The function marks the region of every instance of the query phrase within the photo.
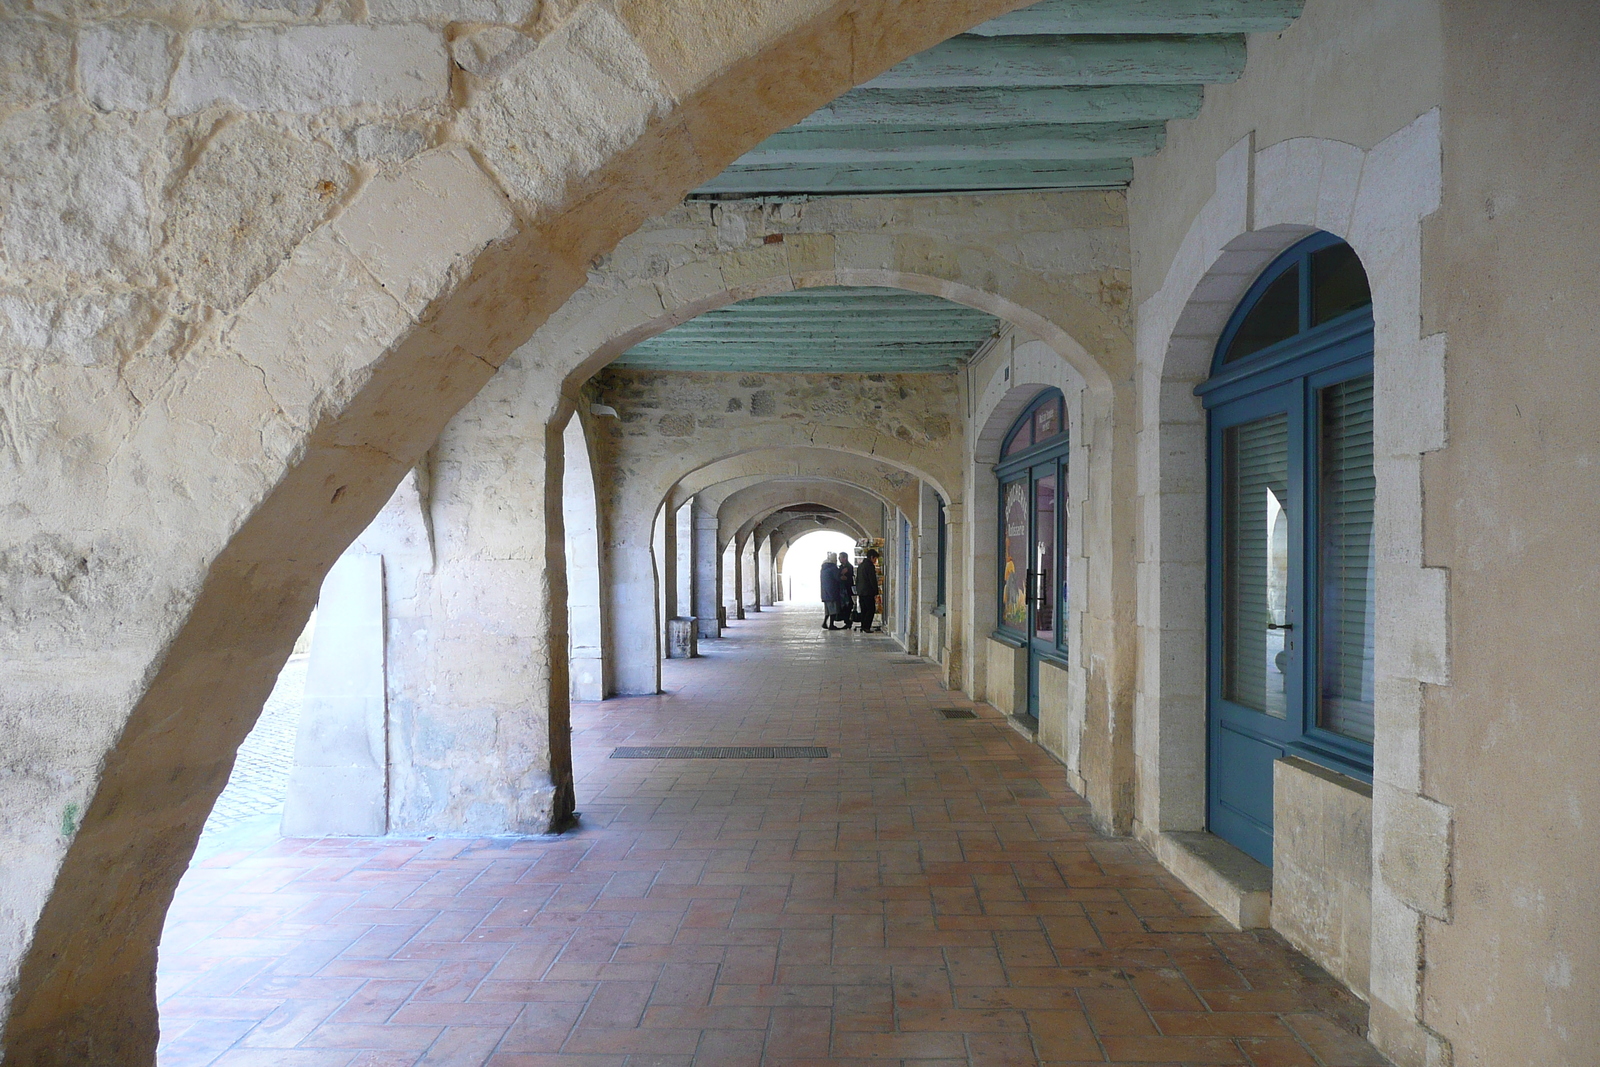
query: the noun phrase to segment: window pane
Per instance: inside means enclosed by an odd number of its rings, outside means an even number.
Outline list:
[[[1004,454],[1008,456],[1022,451],[1032,446],[1033,442],[1031,421],[1020,428],[1007,447]]]
[[[1321,390],[1321,472],[1319,493],[1320,665],[1318,723],[1324,728],[1370,744],[1373,739],[1374,595],[1373,517],[1375,493],[1372,428],[1373,378],[1368,375]]]
[[[1223,694],[1230,700],[1278,718],[1287,718],[1285,688],[1289,551],[1291,518],[1287,511],[1288,416],[1281,414],[1226,430],[1224,440],[1224,547]]]
[[[1235,361],[1295,335],[1299,329],[1299,265],[1292,266],[1269,285],[1246,316],[1232,340],[1224,358],[1225,363]]]
[[[1071,554],[1068,542],[1068,461],[1064,458],[1059,462],[1058,491],[1061,505],[1058,509],[1059,527],[1057,566],[1058,577],[1055,585],[1057,596],[1055,607],[1058,622],[1056,636],[1058,648],[1064,648],[1068,640],[1067,614],[1071,607],[1070,590],[1070,564]]]
[[[1059,400],[1042,405],[1034,414],[1034,441],[1039,444],[1060,432],[1061,426]]]
[[[1319,250],[1311,255],[1312,304],[1312,325],[1317,325],[1350,311],[1371,304],[1371,296],[1367,278],[1359,259],[1349,245],[1341,243]]]
[[[1025,478],[1005,485],[1003,490],[1004,562],[1002,589],[1001,620],[1003,625],[1019,631],[1025,631],[1027,626],[1026,576],[1029,556],[1028,523],[1028,482]]]
[[[1036,480],[1034,487],[1035,504],[1034,563],[1034,594],[1036,598],[1034,637],[1053,641],[1055,632],[1054,587],[1056,572],[1055,560],[1056,524],[1056,476],[1052,474]]]

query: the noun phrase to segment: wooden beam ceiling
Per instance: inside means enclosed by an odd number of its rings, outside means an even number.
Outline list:
[[[1167,120],[1195,116],[1206,84],[1235,81],[1245,67],[1245,34],[1280,30],[1296,17],[1304,0],[1046,0],[976,27],[905,61],[758,145],[694,195],[717,197],[980,191],[1121,187],[1132,178],[1132,160],[1160,149]]]
[[[953,371],[999,330],[994,316],[937,297],[873,287],[819,287],[741,302],[703,314],[635,345],[616,360],[618,366],[655,370],[853,373],[932,373]]]

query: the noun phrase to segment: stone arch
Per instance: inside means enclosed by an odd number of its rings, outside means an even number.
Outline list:
[[[1142,378],[1139,437],[1143,539],[1140,552],[1140,632],[1145,663],[1139,698],[1140,819],[1159,851],[1163,832],[1203,829],[1205,822],[1205,419],[1192,388],[1207,376],[1218,336],[1252,280],[1276,255],[1316,229],[1344,238],[1361,258],[1371,286],[1374,312],[1376,527],[1384,545],[1377,567],[1376,659],[1378,671],[1373,809],[1371,986],[1374,1041],[1416,1044],[1421,914],[1385,883],[1382,871],[1425,859],[1386,857],[1386,827],[1394,812],[1432,802],[1421,796],[1421,684],[1448,685],[1446,572],[1423,564],[1421,522],[1421,457],[1445,445],[1444,336],[1421,334],[1421,224],[1439,205],[1441,170],[1438,112],[1431,110],[1368,150],[1333,140],[1296,138],[1253,152],[1248,138],[1234,145],[1217,163],[1216,191],[1196,216],[1160,288],[1141,306],[1139,348],[1150,369]]]
[[[901,510],[914,515],[918,474],[887,461],[851,450],[809,446],[753,449],[708,460],[691,461],[630,482],[623,499],[613,502],[609,539],[612,574],[606,605],[615,658],[616,691],[625,694],[657,692],[660,682],[658,615],[633,611],[636,599],[655,588],[657,570],[650,542],[654,518],[664,504],[675,508],[710,487],[746,477],[815,479],[847,482],[894,502]]]
[[[786,505],[833,500],[841,506],[841,520],[865,532],[868,524],[880,526],[885,500],[858,489],[853,496],[844,484],[813,481],[771,480],[757,475],[729,480],[701,490],[696,496],[716,518],[715,551],[724,558],[720,577],[720,601],[733,618],[744,618],[745,594],[756,582],[754,557],[747,558],[747,539],[758,519]],[[763,498],[752,502],[751,493],[759,494]]]
[[[719,523],[725,538],[732,537],[742,542],[763,519],[785,507],[796,504],[822,505],[844,514],[864,530],[879,521],[886,499],[846,483],[769,479],[735,490],[724,499]]]
[[[826,517],[820,523],[805,519],[789,521],[778,526],[773,531],[780,540],[780,545],[775,555],[774,565],[776,574],[781,580],[789,550],[797,541],[814,532],[825,531],[840,533],[853,538],[859,538],[862,534],[850,524],[835,517]],[[788,599],[787,594],[781,599]]]
[[[905,19],[888,0],[780,1],[755,14],[734,0],[710,0],[688,15],[672,6],[583,4],[530,50],[449,90],[445,39],[434,27],[414,27],[418,83],[394,90],[405,107],[424,102],[447,114],[453,142],[378,174],[340,204],[338,215],[299,242],[265,281],[204,329],[158,331],[135,389],[84,373],[30,398],[20,434],[8,423],[6,462],[19,461],[12,509],[7,540],[53,567],[84,570],[82,597],[52,599],[41,586],[22,630],[8,640],[7,702],[25,725],[19,750],[51,753],[57,777],[16,776],[0,787],[0,807],[16,814],[12,852],[31,860],[7,867],[1,935],[8,1056],[39,1063],[149,1063],[155,1046],[154,955],[167,902],[230,766],[313,602],[322,575],[375,514],[446,423],[542,319],[579,287],[593,258],[763,137],[903,58],[1011,6],[1006,0],[963,0]],[[565,764],[564,669],[554,666],[532,688],[551,691],[550,735],[517,738],[533,779]],[[122,229],[88,235],[79,266],[115,281],[118,255],[145,253]],[[560,813],[558,781],[507,809],[509,828],[543,829]],[[127,440],[121,449],[41,449],[40,442],[75,404],[90,420],[66,419],[88,439]],[[563,631],[561,577],[555,573],[542,611]],[[241,89],[226,99],[241,110],[280,108]],[[291,105],[308,113],[337,102],[312,98]],[[83,489],[71,502],[60,498],[64,478]],[[63,810],[75,812],[71,833],[57,833]],[[561,554],[541,538],[535,555]]]
[[[765,479],[782,478],[800,480],[834,481],[857,487],[904,510],[914,505],[917,479],[927,481],[945,491],[943,484],[925,476],[923,472],[882,456],[829,447],[804,446],[754,449],[721,457],[679,474],[675,483],[676,491],[688,496],[719,483],[742,477],[759,476]]]

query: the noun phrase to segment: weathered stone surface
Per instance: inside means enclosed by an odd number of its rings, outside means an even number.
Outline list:
[[[478,77],[491,80],[499,76],[527,55],[537,42],[532,37],[507,26],[492,26],[456,38],[451,44],[451,55],[457,66]]]
[[[346,158],[374,163],[390,163],[403,161],[421,152],[427,145],[427,138],[423,131],[402,125],[383,123],[361,124],[347,130],[341,143],[341,152]]]
[[[515,198],[529,204],[552,202],[569,184],[597,171],[606,160],[641,136],[649,120],[667,106],[669,97],[653,76],[648,59],[619,20],[602,5],[587,6],[560,28],[523,61],[504,73],[481,97],[472,101],[462,123],[473,132],[492,168]],[[537,125],[525,121],[531,113],[549,118]]]
[[[1377,846],[1378,870],[1387,888],[1413,909],[1436,919],[1449,920],[1451,904],[1452,816],[1448,807],[1428,798],[1400,791],[1380,784],[1375,792],[1374,835]]]
[[[541,12],[542,0],[367,0],[367,10],[374,20],[388,22],[427,22],[439,24],[455,22],[474,23],[499,23],[521,25],[537,20]]]
[[[415,108],[443,102],[448,91],[447,57],[441,36],[418,26],[299,26],[286,28],[210,29],[192,32],[172,80],[168,105],[175,113],[185,114],[218,105],[265,111],[312,112],[329,107],[375,104],[397,108]]]
[[[0,139],[10,147],[0,160],[0,179],[4,188],[4,216],[0,223],[0,240],[6,259],[15,264],[38,264],[73,273],[142,271],[151,247],[151,213],[145,183],[152,164],[152,142],[157,131],[151,124],[96,117],[66,107],[50,112],[30,111],[13,115],[0,126]]]
[[[446,280],[454,267],[470,263],[470,256],[493,240],[509,235],[515,220],[503,194],[462,146],[449,146],[416,158],[394,173],[375,178],[351,207],[332,225],[339,238],[359,256],[382,286],[412,314],[419,314],[429,301],[447,291]]]
[[[37,289],[0,291],[0,366],[27,368],[43,363],[116,367],[142,345],[156,325],[157,312],[144,295],[126,292],[111,294],[68,294]]]
[[[92,25],[80,35],[78,46],[78,77],[80,90],[93,106],[103,111],[123,109],[142,110],[158,106],[165,96],[174,64],[177,36],[171,29],[156,23],[131,21]]]
[[[337,204],[352,180],[348,169],[330,148],[282,132],[252,119],[229,122],[208,141],[174,191],[161,260],[183,287],[218,308],[233,308],[279,266],[294,248]]]
[[[70,31],[58,24],[31,18],[4,18],[0,23],[0,109],[30,107],[56,100],[67,92],[70,84],[72,45]]]
[[[1359,995],[1368,995],[1371,948],[1372,844],[1372,787],[1293,757],[1274,762],[1274,837],[1272,879],[1272,927]]]

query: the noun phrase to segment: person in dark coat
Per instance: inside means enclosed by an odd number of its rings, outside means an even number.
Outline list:
[[[838,569],[839,575],[839,597],[838,616],[845,630],[851,629],[854,603],[854,569],[847,554],[841,553]]]
[[[860,567],[856,570],[855,579],[856,592],[859,599],[859,609],[860,631],[871,632],[876,612],[879,583],[876,568],[878,553],[876,549],[869,549]]]
[[[825,610],[825,617],[822,625],[824,629],[834,630],[833,621],[839,610],[840,589],[839,582],[839,569],[836,562],[837,553],[828,553],[821,567],[820,576],[820,591]]]

